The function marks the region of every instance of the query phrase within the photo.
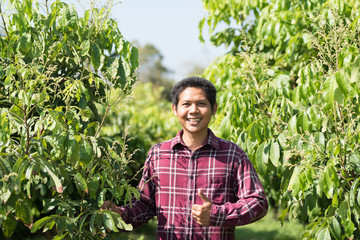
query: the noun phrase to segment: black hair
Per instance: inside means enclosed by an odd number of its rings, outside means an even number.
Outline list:
[[[215,87],[209,80],[199,77],[188,77],[176,83],[172,89],[171,93],[172,97],[172,102],[175,106],[177,108],[180,93],[184,90],[189,87],[194,87],[201,88],[206,94],[207,98],[209,101],[211,105],[211,109],[213,110],[216,103],[216,93],[217,91]]]

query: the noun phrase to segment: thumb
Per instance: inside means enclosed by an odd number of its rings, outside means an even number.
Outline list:
[[[198,194],[202,200],[203,203],[210,203],[211,202],[204,194],[201,189],[199,189]]]

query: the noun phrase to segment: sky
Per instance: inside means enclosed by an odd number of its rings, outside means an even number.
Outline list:
[[[175,80],[180,80],[188,75],[194,65],[207,66],[217,57],[226,54],[226,47],[216,47],[211,44],[208,38],[204,37],[205,44],[201,43],[198,37],[199,35],[198,22],[207,14],[203,8],[201,0],[183,0],[179,1],[167,0],[123,0],[112,8],[111,15],[118,23],[119,28],[125,38],[129,41],[137,41],[141,46],[150,43],[159,49],[164,58],[163,63],[166,67],[175,72],[170,76]]]

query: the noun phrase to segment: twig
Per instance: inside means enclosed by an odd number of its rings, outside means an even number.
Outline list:
[[[4,29],[9,43],[9,40],[10,42],[9,35],[6,24],[5,19],[4,19],[1,7],[1,3],[0,5],[0,14],[4,25]]]
[[[96,137],[100,131],[104,123],[109,111],[111,107],[109,105],[106,107],[106,111],[102,120],[99,127],[96,132],[94,136],[96,139]]]

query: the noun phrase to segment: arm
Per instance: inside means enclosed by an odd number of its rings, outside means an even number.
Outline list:
[[[235,203],[227,202],[221,205],[212,204],[211,208],[210,219],[211,225],[216,226],[236,226],[248,224],[257,220],[258,220],[267,214],[268,204],[264,190],[252,164],[244,152],[237,167],[237,174],[234,185],[237,200]]]

